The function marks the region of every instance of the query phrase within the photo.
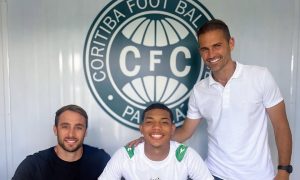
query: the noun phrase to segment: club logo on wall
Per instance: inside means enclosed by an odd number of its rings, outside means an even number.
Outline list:
[[[102,9],[95,19],[91,26],[86,39],[84,51],[84,58],[85,74],[91,91],[94,97],[101,107],[114,119],[131,128],[138,129],[142,112],[147,106],[155,102],[160,102],[166,104],[174,112],[174,121],[177,127],[182,124],[186,114],[190,92],[195,83],[209,74],[209,70],[203,64],[198,53],[198,46],[196,34],[196,30],[213,17],[210,13],[200,2],[193,0],[117,0],[111,2]]]

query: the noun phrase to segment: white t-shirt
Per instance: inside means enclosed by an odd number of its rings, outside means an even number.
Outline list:
[[[228,82],[225,87],[214,80],[211,75],[195,85],[190,97],[187,117],[191,119],[206,119],[208,126],[208,156],[206,160],[207,165],[212,174],[223,179],[238,180],[252,180],[257,179],[262,180],[271,180],[274,176],[274,171],[269,148],[268,141],[267,123],[268,119],[266,109],[275,105],[282,101],[283,99],[277,86],[269,71],[266,68],[255,66],[244,65],[237,63],[236,69],[232,77]]]
[[[153,161],[148,158],[144,153],[144,143],[142,143],[134,149],[134,154],[131,158],[124,147],[119,149],[112,157],[105,168],[103,172],[99,178],[99,180],[120,180],[122,176],[127,180],[186,180],[188,176],[194,180],[213,180],[213,178],[205,164],[202,159],[191,147],[183,148],[187,146],[180,146],[178,142],[170,141],[170,153],[164,160],[160,161]],[[177,159],[176,154],[176,150],[178,154],[185,151],[186,150],[184,155],[181,160]]]

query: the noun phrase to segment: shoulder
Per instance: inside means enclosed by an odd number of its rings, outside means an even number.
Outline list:
[[[55,147],[52,147],[44,150],[42,150],[31,155],[28,155],[25,159],[24,161],[31,162],[37,162],[46,161],[50,158],[52,158],[54,154],[53,155],[54,150],[53,148]]]
[[[248,83],[250,88],[258,88],[262,90],[266,89],[265,88],[265,87],[269,87],[273,88],[273,87],[277,86],[272,75],[268,69],[267,67],[258,66],[252,65],[240,65],[240,74],[239,79],[240,77],[241,82],[246,82]]]
[[[47,169],[47,165],[49,161],[53,156],[53,147],[48,149],[37,152],[31,155],[29,155],[20,163],[15,172],[13,179],[35,179],[41,171]]]
[[[103,149],[99,149],[99,148],[84,144],[83,146],[83,150],[84,156],[90,157],[94,158],[99,157],[106,159],[109,159],[110,157],[110,155]]]
[[[34,154],[35,155],[40,156],[38,157],[42,157],[46,156],[47,157],[54,154],[54,147],[50,147],[50,148],[43,150],[40,151]]]
[[[143,155],[144,151],[144,142],[135,147],[131,147],[125,146],[119,149],[120,153],[125,154],[128,159],[134,159],[132,158],[140,155],[141,155],[141,152]]]
[[[200,156],[193,148],[188,146],[184,144],[173,141],[170,142],[173,143],[174,146],[176,150],[175,152],[176,156],[176,158],[180,158],[179,157],[182,159],[188,156],[197,156],[201,157]]]
[[[258,76],[269,72],[268,68],[266,67],[254,65],[249,65],[239,64],[240,67],[241,65],[242,72],[243,74],[247,73],[245,74],[250,74],[252,76]]]
[[[201,80],[194,85],[192,89],[190,98],[195,98],[202,94],[202,93],[206,93],[207,91],[208,89],[209,91],[210,85],[210,77],[206,77],[206,78]]]
[[[171,146],[175,154],[175,156],[177,160],[177,161],[181,162],[184,158],[187,152],[187,151],[189,148],[187,145],[183,144],[173,141],[171,141]]]
[[[135,148],[130,148],[125,146],[116,150],[109,161],[107,166],[110,167],[123,167],[124,164],[127,164],[125,163],[131,161],[136,158],[136,153]]]
[[[205,78],[200,80],[200,81],[195,84],[193,89],[204,88],[209,86],[209,80],[210,76],[209,76]]]
[[[127,156],[130,160],[135,154],[135,147],[124,146],[124,148],[123,146],[120,150],[119,148],[119,153],[122,154],[124,154],[125,151]]]
[[[85,144],[83,144],[83,150],[88,153],[93,153],[94,151],[94,153],[99,151],[100,149],[100,151],[103,150],[96,147]]]

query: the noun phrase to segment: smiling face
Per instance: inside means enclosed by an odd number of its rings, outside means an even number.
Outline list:
[[[146,148],[153,149],[164,149],[169,150],[170,142],[172,136],[175,131],[175,126],[172,122],[172,120],[169,112],[163,109],[152,109],[148,111],[145,114],[143,122],[140,126],[140,130],[144,137],[145,143],[145,150]]]
[[[82,115],[77,112],[76,112],[68,110],[59,115],[58,120],[58,124],[53,127],[54,132],[57,137],[58,143],[57,147],[60,152],[70,153],[74,153],[81,152],[82,150],[82,146],[86,132],[86,123],[86,119]]]
[[[225,71],[228,66],[228,64],[232,62],[231,53],[234,47],[234,39],[232,38],[231,37],[228,41],[223,31],[218,29],[216,30],[212,30],[199,35],[199,44],[200,48],[199,50],[202,58],[205,64],[210,68],[213,73],[217,73],[223,71]]]

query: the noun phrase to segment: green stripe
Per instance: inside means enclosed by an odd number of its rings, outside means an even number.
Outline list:
[[[134,155],[134,147],[125,146],[124,148],[125,148],[130,158],[131,159]]]
[[[187,150],[188,146],[187,146],[183,144],[181,144],[176,150],[176,157],[179,162],[181,162],[184,157],[185,154]]]

